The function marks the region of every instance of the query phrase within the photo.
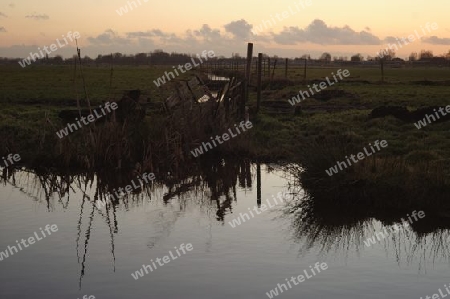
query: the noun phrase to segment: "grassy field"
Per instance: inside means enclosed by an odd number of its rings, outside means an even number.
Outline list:
[[[47,104],[48,105],[64,105],[69,100],[74,100],[77,94],[84,97],[81,73],[78,69],[75,77],[74,72],[74,66],[31,66],[24,68],[13,66],[0,66],[0,75],[3,79],[0,82],[0,101],[3,103]],[[134,89],[141,89],[145,95],[154,98],[158,98],[158,88],[154,85],[153,80],[163,75],[165,70],[170,70],[170,67],[115,67],[111,73],[111,68],[105,67],[95,67],[83,67],[83,72],[85,79],[88,95],[93,103],[100,103],[100,101],[108,99],[110,93],[112,98],[118,100],[125,90]]]
[[[81,75],[79,69],[74,77],[74,66],[29,66],[25,68],[18,66],[0,66],[0,75],[2,79],[0,83],[0,101],[14,103],[36,103],[59,104],[71,99],[75,99],[77,92],[83,95]],[[94,102],[106,99],[110,93],[117,99],[121,95],[123,90],[132,89],[141,89],[145,94],[155,99],[160,99],[160,89],[154,85],[153,80],[163,75],[165,71],[173,70],[168,66],[113,67],[112,75],[109,67],[102,67],[88,66],[83,69],[89,96]],[[389,83],[381,88],[373,88],[365,89],[365,84],[345,84],[361,94],[360,95],[381,97],[384,101],[391,101],[393,96],[404,97],[408,101],[412,96],[412,100],[428,97],[436,98],[445,95],[445,89],[424,89],[420,86],[411,89],[410,81],[427,80],[450,80],[450,68],[385,68],[385,80]],[[381,78],[379,69],[372,67],[354,67],[349,69],[350,73],[348,80],[365,80],[377,83]],[[345,67],[333,68],[311,68],[307,70],[307,80],[322,79],[327,76],[332,78],[331,73]],[[301,81],[303,77],[303,69],[297,66],[289,68],[288,79]],[[284,69],[277,68],[275,74],[275,78],[284,76]],[[300,86],[291,89],[297,93]],[[187,72],[183,77],[190,76]]]
[[[304,113],[294,116],[270,116],[262,114],[258,118],[265,129],[258,132],[261,136],[260,140],[266,140],[265,150],[269,156],[272,148],[282,149],[286,153],[300,146],[305,137],[338,135],[343,134],[351,135],[360,140],[361,148],[366,144],[377,139],[385,139],[390,141],[389,154],[407,156],[423,151],[427,151],[433,156],[449,159],[450,154],[448,150],[450,143],[448,132],[450,128],[450,122],[433,124],[419,130],[411,123],[403,122],[393,117],[374,119],[368,117],[372,109],[385,105],[395,105],[404,106],[411,110],[426,106],[445,106],[450,104],[450,86],[426,86],[413,83],[425,79],[432,81],[450,80],[450,69],[433,68],[415,69],[386,69],[386,83],[380,84],[380,71],[376,68],[368,68],[360,69],[349,69],[352,76],[328,88],[329,90],[342,89],[348,96],[324,101],[308,98],[304,100],[300,104]],[[307,86],[300,81],[296,85],[264,91],[264,99],[287,101],[298,94],[299,90],[308,90]],[[322,80],[327,76],[331,77],[331,72],[336,72],[336,69],[315,69],[307,71],[311,79]],[[358,81],[370,81],[365,84]],[[253,94],[252,103],[256,101]],[[301,71],[296,69],[293,74]],[[296,141],[300,142],[293,146]]]
[[[327,89],[341,89],[351,96],[334,99],[325,102],[311,98],[304,100],[301,105],[305,112],[300,115],[269,115],[262,113],[254,119],[259,125],[254,131],[255,146],[251,149],[252,155],[269,158],[274,157],[288,159],[295,157],[296,149],[305,137],[334,135],[343,133],[353,135],[361,142],[361,146],[376,139],[388,139],[391,146],[386,151],[393,155],[414,156],[416,152],[428,151],[432,156],[441,159],[450,159],[448,150],[450,142],[446,134],[450,128],[448,123],[434,124],[418,131],[412,123],[405,123],[392,117],[368,120],[368,115],[372,109],[384,105],[401,105],[413,109],[423,106],[444,106],[449,103],[450,93],[450,86],[425,86],[411,83],[413,81],[428,80],[432,81],[450,79],[450,68],[386,68],[385,74],[386,84],[380,84],[380,70],[375,67],[349,68],[350,77]],[[0,83],[0,128],[20,127],[29,133],[42,127],[42,123],[46,113],[58,124],[56,116],[60,109],[74,106],[76,97],[84,98],[82,80],[79,70],[74,77],[74,66],[31,66],[23,69],[19,66],[1,66],[0,75],[3,79]],[[155,102],[161,101],[171,92],[170,83],[158,88],[152,82],[171,67],[114,67],[112,73],[109,67],[83,67],[87,91],[92,104],[98,104],[109,99],[118,100],[126,89],[141,89],[144,96]],[[272,100],[287,101],[301,90],[307,90],[307,86],[302,84],[303,68],[291,68],[287,78],[292,80],[291,86],[277,86],[263,91],[263,100]],[[315,68],[307,70],[307,80],[324,80],[339,68]],[[255,106],[256,93],[252,90],[249,106]],[[284,76],[284,70],[278,67],[275,78]],[[327,112],[333,106],[335,111]]]

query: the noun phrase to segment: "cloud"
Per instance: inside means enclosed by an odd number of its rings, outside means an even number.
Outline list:
[[[222,53],[237,52],[245,48],[245,44],[240,39],[236,38],[238,28],[232,27],[229,29],[236,34],[227,34],[222,30],[214,28],[207,24],[203,24],[201,27],[187,30],[183,33],[179,34],[163,31],[157,28],[139,31],[133,31],[122,33],[108,29],[99,35],[87,37],[88,44],[84,47],[84,52],[93,55],[115,52],[129,53],[133,54],[139,52],[148,52],[155,48],[163,49],[167,52],[176,52],[196,54],[206,50],[212,50],[216,53]],[[236,24],[246,24],[243,22],[237,22]]]
[[[8,31],[3,27],[0,27],[0,33],[4,33]]]
[[[158,29],[151,29],[153,30],[148,30],[144,32],[140,31],[134,32],[127,32],[126,34],[127,38],[131,38],[148,37],[165,37],[169,35],[165,33]]]
[[[0,17],[4,17],[7,18],[7,15],[1,12],[0,13]]]
[[[303,43],[311,43],[315,45],[306,51],[314,57],[318,57],[324,50],[322,45],[374,45],[382,47],[386,42],[398,44],[394,37],[379,38],[370,32],[370,28],[366,27],[360,31],[355,30],[348,26],[333,26],[325,24],[323,20],[315,20],[308,25],[301,28],[299,26],[285,27],[281,32],[271,32],[255,35],[251,30],[256,27],[243,19],[234,19],[220,27],[213,27],[208,24],[204,24],[198,27],[188,29],[183,33],[175,33],[155,28],[144,28],[138,31],[118,32],[111,29],[107,29],[97,34],[85,37],[82,47],[83,54],[93,57],[118,52],[126,54],[147,53],[155,49],[162,49],[167,52],[189,53],[194,54],[200,53],[205,50],[213,50],[217,56],[233,53],[245,54],[246,41],[257,42],[258,52],[285,57],[297,57],[305,50],[293,49],[282,45],[295,45]],[[26,45],[18,45],[10,47],[0,47],[0,56],[13,57],[20,55],[28,56],[31,50]],[[332,56],[353,56],[355,47],[348,47],[348,50],[334,51]],[[446,38],[429,37],[429,43],[441,44],[450,43]],[[73,47],[68,47],[60,50],[62,56],[69,57],[76,53]],[[361,53],[365,55],[370,53]]]
[[[34,14],[32,15],[28,15],[24,18],[28,18],[39,21],[40,20],[48,20],[49,18],[49,16],[45,14],[38,15]]]
[[[115,32],[111,29],[106,29],[105,32],[101,34],[96,37],[88,37],[88,41],[93,45],[110,45],[121,44],[125,44],[129,43],[129,40],[125,38],[121,37]]]
[[[242,39],[246,39],[252,36],[252,30],[253,26],[243,19],[237,21],[233,21],[225,25],[224,26],[226,32],[231,33],[235,38]]]
[[[203,38],[204,40],[211,41],[211,42],[214,41],[220,40],[222,37],[220,33],[220,30],[216,29],[211,29],[211,27],[207,24],[203,24],[203,26],[198,30],[193,30],[194,36]]]
[[[422,38],[422,42],[435,45],[450,45],[450,38],[440,38],[436,36],[430,36],[432,37],[428,37]]]
[[[384,40],[384,42],[389,43],[397,43],[399,39],[393,36],[387,36]]]
[[[281,32],[276,34],[272,33],[274,41],[280,44],[287,45],[292,45],[300,43],[308,42],[323,45],[376,45],[381,44],[381,39],[365,30],[358,32],[346,25],[342,27],[334,27],[328,26],[323,20],[316,19],[304,29],[297,27],[285,27]]]
[[[105,30],[105,31],[97,36],[87,38],[88,42],[93,45],[105,45],[126,44],[130,45],[135,44],[152,44],[158,42],[162,48],[163,47],[171,46],[189,49],[194,47],[194,45],[209,44],[213,43],[216,46],[222,43],[223,37],[218,29],[212,29],[209,25],[205,24],[197,30],[187,30],[183,36],[168,32],[164,32],[159,29],[154,29],[143,31],[126,32],[124,36],[110,29]],[[211,48],[210,44],[207,48]]]
[[[154,48],[155,46],[155,42],[154,44],[153,40],[146,38],[138,38],[138,40],[137,42],[139,46],[140,47],[144,49]]]

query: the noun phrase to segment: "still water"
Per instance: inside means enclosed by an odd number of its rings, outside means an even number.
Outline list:
[[[271,207],[233,228],[229,222],[258,206],[257,166],[249,163],[247,168],[238,168],[234,176],[224,171],[213,180],[207,174],[196,181],[192,178],[180,182],[157,183],[143,192],[138,192],[114,205],[99,208],[94,204],[100,179],[96,176],[91,177],[41,176],[27,170],[18,171],[0,182],[0,251],[6,251],[8,246],[17,245],[16,240],[27,239],[48,225],[56,224],[59,229],[26,248],[0,261],[0,298],[73,299],[92,296],[98,299],[170,298],[270,298],[266,293],[290,279],[308,271],[311,277],[284,290],[275,298],[332,298],[336,299],[363,298],[418,298],[433,295],[450,283],[448,245],[448,230],[437,228],[418,232],[416,227],[408,228],[368,247],[362,242],[385,226],[376,219],[354,222],[350,225],[343,221],[328,221],[325,216],[308,211],[294,212],[289,206],[301,200],[298,195],[303,192],[282,168],[275,165],[261,165],[260,180],[261,205],[271,200]],[[131,275],[146,265],[175,251],[182,244],[192,244],[192,249],[136,280]],[[327,263],[327,269],[313,275],[310,269],[316,262]],[[272,196],[281,191],[288,193],[282,204],[274,205]],[[329,217],[351,217],[332,211]]]

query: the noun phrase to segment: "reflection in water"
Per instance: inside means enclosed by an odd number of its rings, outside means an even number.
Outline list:
[[[64,210],[68,208],[71,195],[78,193],[82,194],[79,217],[77,225],[76,250],[77,258],[80,265],[79,288],[81,289],[83,278],[87,270],[87,258],[92,230],[95,217],[99,217],[108,225],[110,238],[110,251],[113,271],[115,272],[115,250],[114,235],[119,232],[119,225],[117,219],[117,207],[120,203],[127,212],[132,208],[141,208],[146,201],[150,201],[155,193],[164,192],[158,197],[163,199],[163,203],[167,209],[154,211],[151,216],[152,227],[156,229],[156,236],[151,237],[148,242],[148,247],[152,248],[162,239],[170,235],[171,230],[188,203],[195,203],[199,210],[209,215],[213,212],[217,221],[224,224],[224,219],[227,214],[232,212],[232,204],[237,201],[236,187],[251,190],[252,186],[252,164],[247,160],[240,161],[220,159],[214,160],[202,160],[197,169],[190,169],[189,174],[166,174],[163,180],[158,178],[118,200],[113,200],[101,210],[95,203],[100,200],[107,200],[107,196],[114,189],[128,185],[131,180],[140,174],[135,171],[129,174],[117,173],[100,173],[62,174],[54,172],[45,173],[26,169],[19,170],[3,169],[0,181],[4,184],[8,183],[35,201],[46,205],[48,211],[54,211],[56,205],[60,205]],[[180,204],[178,212],[168,205],[174,199],[178,199]]]
[[[218,76],[214,74],[208,74],[208,78],[209,80],[218,81],[230,81],[230,79],[226,77],[220,76]]]
[[[117,173],[88,173],[71,174],[45,173],[29,170],[16,171],[3,169],[0,183],[10,184],[35,201],[46,205],[48,211],[54,211],[57,204],[67,210],[72,195],[82,193],[75,248],[80,267],[79,286],[81,290],[82,281],[87,271],[89,244],[95,218],[99,218],[109,227],[110,250],[112,268],[115,272],[115,235],[120,231],[117,216],[118,204],[125,211],[142,207],[154,197],[161,198],[164,209],[152,211],[149,215],[155,234],[148,238],[147,248],[152,248],[170,235],[172,228],[189,205],[195,205],[196,209],[207,216],[212,215],[216,221],[224,225],[226,215],[232,213],[237,200],[237,188],[251,190],[256,178],[257,186],[257,204],[261,205],[261,164],[252,164],[247,160],[214,159],[216,160],[203,160],[195,167],[190,168],[188,173],[167,174],[163,177],[157,174],[154,181],[135,190],[129,195],[106,205],[102,210],[94,203],[99,200],[106,200],[106,196],[114,189],[125,186],[140,173],[121,174]],[[346,256],[354,252],[358,254],[372,249],[364,246],[365,240],[381,229],[380,224],[385,226],[400,222],[401,218],[412,210],[388,212],[381,210],[374,210],[356,206],[342,206],[313,197],[314,190],[304,190],[288,166],[284,174],[294,200],[290,200],[281,216],[289,221],[293,239],[301,246],[300,253],[304,254],[316,250],[322,255],[339,254]],[[391,235],[380,242],[387,254],[395,256],[397,263],[418,264],[419,270],[425,269],[427,262],[435,263],[442,260],[449,261],[449,221],[427,213],[425,218],[412,224],[410,228]],[[212,246],[212,235],[210,222],[207,250]],[[281,167],[265,165],[268,173]]]
[[[290,205],[285,208],[283,217],[290,220],[290,230],[295,241],[301,245],[300,254],[305,254],[314,249],[321,255],[332,254],[343,254],[346,258],[351,251],[359,255],[363,251],[370,251],[373,247],[366,247],[364,241],[374,236],[376,232],[382,231],[383,227],[401,223],[401,218],[413,211],[403,210],[392,211],[369,209],[363,206],[348,206],[314,197],[314,190],[304,190],[298,182],[293,182],[289,187],[296,200],[290,201]],[[426,211],[426,217],[415,222],[408,228],[402,229],[397,233],[391,234],[386,238],[376,242],[383,245],[387,256],[393,254],[399,266],[403,263],[410,265],[416,263],[419,271],[426,270],[427,262],[435,263],[439,261],[448,262],[450,257],[449,236],[450,222],[448,218],[443,218]],[[286,167],[288,174],[292,168]]]

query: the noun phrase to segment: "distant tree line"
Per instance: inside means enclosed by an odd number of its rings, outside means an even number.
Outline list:
[[[114,53],[107,55],[99,55],[94,59],[88,56],[81,57],[81,63],[89,65],[102,65],[106,64],[123,65],[173,65],[184,64],[191,61],[191,59],[194,55],[182,53],[167,53],[162,50],[158,49],[150,53],[140,53],[132,55],[128,55],[120,53]],[[47,54],[45,58],[33,60],[33,64],[45,64],[52,65],[73,64],[74,60],[78,60],[78,58],[75,54],[73,57],[64,59],[62,56],[58,55],[54,57],[49,57]],[[16,64],[23,59],[21,58],[0,58],[0,64]]]
[[[170,53],[164,52],[161,48],[149,53],[140,53],[128,55],[120,53],[114,53],[107,55],[99,55],[94,60],[88,56],[81,57],[81,62],[85,65],[137,65],[175,65],[184,64],[191,61],[193,54],[179,53],[174,52]],[[346,56],[333,56],[327,52],[323,53],[318,59],[312,59],[309,54],[305,54],[299,57],[289,60],[300,63],[306,59],[311,63],[321,64],[342,63],[358,63],[371,62],[375,63],[381,60],[388,62],[405,62],[405,60],[397,57],[393,49],[387,50],[382,58],[378,56],[368,56],[365,58],[359,52],[349,58]],[[446,64],[450,63],[450,52],[439,56],[434,56],[432,51],[428,50],[422,50],[418,53],[414,52],[409,55],[408,61],[431,64]],[[79,58],[75,55],[70,58],[65,59],[61,56],[49,57],[47,56],[41,59],[37,59],[33,64],[55,65],[72,64]],[[244,63],[245,59],[238,54],[233,53],[230,59],[222,56],[211,59],[209,61],[231,62]],[[0,64],[18,64],[21,58],[0,58]],[[280,59],[284,59],[275,55],[271,57],[264,55],[265,59],[269,58],[273,61]]]
[[[434,56],[432,51],[428,50],[421,50],[421,53],[414,52],[409,55],[408,61],[419,61],[446,60],[450,60],[450,49],[448,53],[446,53],[438,56]],[[350,57],[350,61],[354,62],[373,61],[377,61],[381,59],[379,56],[369,56],[365,59],[360,53],[358,53]],[[397,57],[396,56],[396,51],[389,48],[384,56],[384,60],[390,61],[395,60],[400,61],[406,61],[402,59]],[[330,54],[325,52],[320,56],[319,61],[325,62],[330,62],[332,61]],[[349,61],[348,56],[339,56],[341,57],[334,56],[332,60],[338,62],[341,61]]]

